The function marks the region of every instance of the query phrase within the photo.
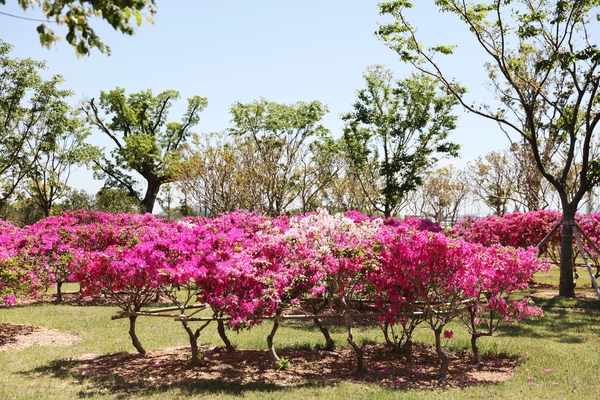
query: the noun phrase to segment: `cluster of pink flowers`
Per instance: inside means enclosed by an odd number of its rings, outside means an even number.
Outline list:
[[[555,210],[542,210],[525,213],[520,213],[506,214],[503,216],[491,216],[483,218],[466,218],[459,221],[453,229],[453,235],[466,241],[481,244],[487,246],[494,244],[499,244],[503,246],[520,247],[526,248],[532,246],[537,246],[556,224],[561,221],[562,214]],[[560,234],[553,237],[553,244],[560,243]]]
[[[440,232],[439,225],[412,218],[403,221],[366,216],[352,211],[344,215],[333,215],[321,210],[305,215],[272,219],[255,213],[237,212],[226,214],[214,219],[190,218],[180,221],[167,220],[149,215],[114,215],[91,211],[78,211],[47,219],[22,229],[6,224],[0,235],[0,295],[4,295],[7,303],[14,303],[14,295],[27,289],[37,291],[57,280],[79,282],[85,295],[105,295],[127,312],[137,311],[160,294],[170,295],[174,301],[182,301],[171,291],[174,286],[187,288],[190,294],[184,302],[197,301],[209,305],[216,315],[230,316],[229,325],[235,329],[252,326],[285,305],[295,305],[308,298],[329,298],[347,303],[359,299],[374,300],[388,322],[395,323],[407,309],[426,311],[445,309],[443,320],[436,328],[447,323],[464,308],[464,303],[487,295],[487,306],[510,317],[528,314],[525,304],[502,303],[502,296],[525,288],[532,273],[546,267],[546,263],[536,257],[535,249],[483,245],[446,236]],[[507,243],[512,246],[530,241],[531,229],[529,225],[529,237]],[[465,224],[457,227],[456,236],[467,237]],[[550,214],[537,219],[552,220]]]
[[[555,210],[540,210],[526,213],[515,213],[502,216],[491,216],[479,219],[473,218],[466,218],[458,222],[451,232],[453,236],[469,242],[490,246],[494,244],[505,246],[526,248],[532,246],[538,246],[542,241],[562,219],[562,214]],[[575,221],[586,235],[598,246],[600,242],[600,214],[575,214]],[[559,228],[540,249],[540,253],[545,255],[555,263],[559,263],[561,234]],[[596,265],[598,269],[597,275],[600,275],[600,254],[588,240],[582,240],[585,250]],[[574,239],[573,243],[575,256],[579,255],[579,249]]]

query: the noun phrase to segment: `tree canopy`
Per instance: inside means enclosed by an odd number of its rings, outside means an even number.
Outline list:
[[[152,18],[156,11],[155,0],[18,0],[19,5],[25,10],[40,6],[49,23],[42,23],[37,28],[41,44],[49,49],[60,38],[51,27],[50,23],[67,26],[66,41],[74,47],[78,57],[88,55],[91,49],[95,47],[103,53],[110,54],[110,48],[102,42],[90,24],[91,17],[101,18],[116,30],[128,35],[133,35],[135,31],[135,26],[140,26],[144,17],[149,23],[153,23]],[[0,4],[6,4],[6,0],[0,0]]]
[[[364,75],[366,88],[357,91],[357,98],[352,111],[341,117],[346,123],[343,138],[345,142],[354,178],[361,182],[365,190],[372,180],[364,172],[369,164],[377,165],[382,181],[378,196],[371,199],[372,205],[386,216],[393,215],[406,193],[422,184],[422,173],[443,157],[458,155],[459,145],[447,141],[447,137],[456,126],[456,116],[451,115],[452,109],[457,103],[454,97],[440,91],[434,80],[426,75],[415,75],[400,81],[394,81],[391,71],[377,65],[368,68]]]
[[[269,216],[277,216],[289,210],[289,206],[299,199],[310,197],[311,188],[307,186],[317,172],[314,166],[318,161],[317,157],[311,165],[310,145],[320,140],[324,140],[323,147],[329,139],[330,132],[319,122],[328,111],[328,108],[319,101],[305,102],[298,102],[294,104],[281,104],[261,99],[248,103],[236,102],[231,108],[233,127],[228,131],[232,136],[242,138],[246,144],[246,154],[248,158],[245,162],[246,192],[254,198],[252,202]],[[307,205],[301,204],[302,209]]]
[[[146,212],[152,212],[158,194],[162,184],[172,181],[178,166],[180,148],[192,132],[191,130],[199,121],[199,114],[208,104],[207,98],[195,96],[188,99],[188,106],[181,122],[167,122],[168,113],[173,101],[180,98],[179,92],[172,90],[166,90],[155,96],[148,90],[126,96],[123,88],[117,88],[108,92],[101,92],[98,104],[93,98],[87,101],[84,108],[90,123],[109,137],[116,147],[111,152],[113,158],[107,157],[94,161],[96,176],[101,179],[105,179],[105,188],[122,188],[127,190],[130,196],[137,197]],[[130,172],[137,172],[147,183],[143,196],[136,187],[137,182]],[[101,111],[109,118],[107,121]]]
[[[83,149],[79,145],[67,152],[61,147],[65,140],[70,142],[70,138],[87,136],[87,132],[83,126],[83,122],[74,112],[66,100],[72,95],[71,91],[60,89],[59,85],[63,83],[63,78],[56,74],[46,81],[39,73],[46,68],[45,63],[29,59],[9,59],[11,46],[0,40],[0,207],[5,205],[23,181],[27,178],[36,193],[45,195],[44,200],[47,206],[60,194],[51,191],[65,184],[66,173],[70,166],[82,160],[82,154],[76,152]],[[53,168],[47,168],[49,164],[53,164]]]

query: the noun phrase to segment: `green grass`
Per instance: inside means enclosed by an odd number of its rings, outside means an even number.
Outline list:
[[[544,317],[504,327],[496,337],[479,339],[483,354],[501,353],[523,358],[511,380],[498,385],[476,386],[472,388],[429,391],[387,389],[375,384],[344,382],[330,386],[308,385],[293,389],[258,383],[244,385],[226,384],[219,382],[203,382],[152,389],[144,388],[118,389],[118,382],[93,383],[70,372],[71,367],[81,362],[74,359],[86,354],[100,355],[134,351],[129,341],[127,319],[111,320],[117,309],[113,307],[79,306],[44,304],[22,307],[0,308],[0,322],[31,324],[75,333],[83,337],[80,342],[68,347],[35,347],[0,352],[0,399],[7,399],[131,399],[230,398],[265,399],[288,398],[351,399],[359,398],[388,399],[587,399],[598,398],[600,382],[597,377],[600,370],[600,302],[564,299],[560,300],[537,298],[537,302],[545,309]],[[168,318],[141,318],[138,323],[138,335],[148,350],[188,344],[185,333],[179,324]],[[275,338],[277,349],[313,349],[323,345],[323,338],[316,328],[300,323],[285,322]],[[228,334],[234,345],[240,348],[266,349],[265,338],[272,326],[267,323],[252,330]],[[454,352],[469,349],[469,338],[460,324],[453,324],[448,329],[455,331],[455,337],[447,343]],[[359,343],[382,342],[382,335],[378,329],[361,328],[356,330],[355,335]],[[221,344],[215,328],[210,326],[201,333],[200,343]],[[433,339],[429,330],[420,327],[415,335],[418,341],[432,343]],[[340,327],[333,327],[332,335],[338,344],[345,343],[345,330]],[[564,307],[586,308],[581,312],[573,312]]]

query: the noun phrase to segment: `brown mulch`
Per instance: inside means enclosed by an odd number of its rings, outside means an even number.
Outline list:
[[[407,365],[403,358],[382,345],[365,346],[367,370],[361,373],[356,372],[356,359],[352,350],[346,348],[331,352],[323,350],[278,351],[278,355],[291,363],[286,370],[279,370],[266,350],[237,349],[228,353],[220,347],[210,346],[199,346],[203,356],[202,365],[194,367],[189,362],[190,347],[181,347],[148,352],[145,356],[131,353],[124,353],[102,356],[84,356],[85,363],[76,367],[75,371],[85,379],[102,380],[118,376],[119,386],[126,388],[138,387],[151,388],[216,381],[226,384],[244,385],[251,384],[261,384],[282,387],[290,387],[308,384],[325,385],[334,385],[343,381],[371,383],[398,389],[435,389],[473,386],[475,384],[493,384],[509,380],[513,375],[517,361],[508,357],[484,357],[482,365],[474,366],[468,354],[453,356],[447,379],[437,378],[439,363],[436,353],[430,347],[420,346],[414,351],[414,365]]]
[[[230,353],[217,346],[199,346],[200,351],[203,356],[202,365],[194,367],[190,363],[190,347],[181,347],[150,351],[144,356],[134,353],[121,353],[105,355],[92,354],[79,357],[69,369],[83,380],[100,383],[108,380],[117,385],[114,389],[153,388],[215,382],[238,385],[259,384],[283,388],[304,385],[333,385],[345,381],[369,383],[400,389],[434,389],[472,386],[476,384],[493,384],[505,381],[512,378],[517,361],[509,357],[484,357],[481,365],[473,365],[469,354],[453,355],[447,379],[437,378],[439,363],[437,355],[431,347],[423,345],[415,345],[413,365],[408,365],[403,357],[381,344],[364,346],[366,370],[361,373],[356,372],[356,359],[352,349],[344,348],[332,352],[323,350],[279,350],[278,355],[291,363],[286,370],[278,369],[267,350],[237,349]],[[1,323],[0,328],[0,351],[22,349],[35,343],[41,346],[68,346],[82,339],[76,335],[35,326]]]
[[[278,350],[278,355],[291,363],[286,370],[278,369],[267,350],[239,349],[229,353],[219,346],[199,346],[203,357],[201,366],[192,366],[189,359],[191,352],[189,346],[150,351],[144,356],[134,353],[121,353],[105,355],[94,354],[84,355],[73,361],[67,368],[82,381],[100,384],[109,381],[115,390],[148,389],[217,382],[222,385],[263,385],[280,388],[307,385],[335,385],[344,381],[368,383],[399,389],[430,389],[463,388],[484,384],[496,384],[510,379],[515,373],[517,359],[507,356],[482,356],[482,364],[474,365],[469,352],[451,355],[450,369],[446,378],[440,379],[436,376],[440,365],[439,358],[430,345],[414,345],[413,364],[407,364],[404,357],[382,344],[364,345],[366,371],[356,372],[356,357],[352,349],[344,348],[331,352],[323,350]],[[36,344],[43,346],[68,346],[81,340],[80,336],[36,326],[0,323],[0,351],[17,350]],[[102,299],[83,298],[77,293],[64,293],[64,303],[75,305],[103,305],[108,303]],[[535,297],[556,298],[558,291],[556,285],[534,284]],[[584,300],[596,300],[595,293],[586,291],[576,296]],[[31,303],[56,301],[54,296],[47,296],[42,299],[33,299]]]
[[[147,389],[216,382],[226,385],[263,385],[280,388],[307,385],[334,385],[345,381],[375,384],[396,389],[425,389],[464,388],[481,384],[496,384],[510,379],[514,374],[518,361],[508,356],[482,357],[483,361],[480,365],[473,365],[470,353],[452,355],[448,376],[442,380],[437,377],[440,362],[435,350],[429,345],[414,345],[413,364],[407,364],[404,357],[382,344],[364,345],[365,355],[365,371],[358,373],[356,369],[356,356],[351,348],[342,348],[332,352],[323,350],[277,350],[278,356],[291,362],[286,370],[278,369],[267,350],[239,349],[229,353],[219,346],[200,346],[200,351],[203,356],[202,365],[193,367],[190,363],[190,347],[181,347],[150,351],[144,356],[134,353],[121,353],[105,355],[96,354],[82,355],[67,368],[82,380],[93,383],[111,382],[114,390]],[[0,323],[0,351],[17,350],[36,344],[43,346],[68,346],[81,340],[80,336],[36,326]],[[104,300],[83,298],[77,293],[65,293],[63,302],[72,305],[104,305]],[[55,301],[55,296],[47,296],[42,299],[35,299],[30,303]]]

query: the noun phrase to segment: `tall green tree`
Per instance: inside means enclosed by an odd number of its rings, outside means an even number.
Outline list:
[[[84,141],[90,135],[90,131],[85,122],[67,103],[62,102],[54,107],[47,117],[45,124],[46,128],[52,131],[51,140],[40,140],[36,135],[29,140],[29,148],[40,148],[38,155],[33,161],[32,166],[28,173],[23,185],[23,190],[27,192],[32,200],[40,207],[46,217],[50,215],[54,203],[69,193],[68,181],[73,170],[88,164],[99,156],[100,149]]]
[[[529,0],[470,2],[459,0],[436,0],[435,3],[445,16],[463,23],[466,31],[471,33],[473,41],[482,50],[491,89],[496,93],[496,103],[486,103],[480,99],[468,98],[466,92],[446,70],[440,57],[450,56],[456,50],[452,44],[442,43],[449,35],[441,36],[438,43],[424,43],[417,30],[409,21],[409,10],[414,4],[406,0],[396,0],[380,4],[381,12],[395,18],[394,22],[380,26],[378,34],[402,59],[438,81],[471,113],[496,122],[506,129],[520,135],[528,145],[540,173],[557,190],[563,214],[559,295],[574,298],[572,230],[575,214],[584,196],[600,182],[597,129],[600,118],[600,73],[600,50],[592,37],[599,32],[598,0]],[[574,188],[570,176],[577,176]]]
[[[308,189],[304,186],[303,174],[309,172],[304,170],[310,152],[309,145],[318,140],[325,140],[331,134],[320,122],[324,115],[328,112],[328,108],[318,101],[307,102],[299,102],[290,105],[271,102],[264,98],[250,103],[235,103],[231,108],[232,120],[234,127],[229,130],[230,135],[244,139],[252,150],[244,161],[248,180],[247,190],[257,201],[255,207],[262,210],[270,216],[277,216],[288,211],[299,202],[299,196],[303,189]]]
[[[112,158],[108,157],[94,161],[94,167],[97,179],[105,179],[105,188],[122,188],[128,191],[129,196],[138,198],[145,212],[152,212],[162,184],[173,181],[178,166],[180,149],[192,132],[191,130],[199,121],[199,114],[208,105],[207,98],[195,96],[188,99],[188,106],[181,122],[167,122],[168,113],[173,101],[180,98],[179,93],[171,89],[154,96],[151,90],[144,91],[126,96],[123,88],[117,88],[109,92],[101,92],[99,104],[93,99],[86,101],[84,108],[90,123],[110,138],[116,147],[111,151]],[[142,193],[136,189],[137,181],[130,173],[138,173],[146,181],[146,188]],[[106,118],[102,115],[101,110],[106,114]]]
[[[357,98],[352,111],[341,117],[346,123],[343,136],[350,161],[350,170],[359,182],[365,178],[363,171],[369,163],[376,163],[379,167],[379,174],[382,178],[382,186],[377,197],[372,199],[374,207],[387,217],[395,213],[405,194],[422,184],[422,173],[441,158],[458,155],[459,145],[446,140],[448,136],[455,128],[457,117],[450,114],[452,109],[457,103],[454,97],[440,91],[434,80],[424,75],[413,75],[405,80],[395,81],[391,71],[377,65],[368,68],[364,75],[366,88],[357,91]],[[368,181],[362,185],[367,187]]]
[[[61,39],[54,31],[49,24],[53,24],[67,27],[66,41],[74,47],[78,58],[90,53],[91,48],[97,47],[102,53],[110,54],[110,48],[103,43],[90,24],[90,19],[94,17],[103,19],[116,30],[127,35],[133,35],[135,31],[135,26],[140,26],[144,17],[149,23],[153,23],[152,18],[156,11],[155,0],[18,0],[19,5],[25,10],[40,6],[48,21],[39,25],[37,29],[41,45],[51,48],[52,44]],[[0,4],[6,4],[6,0],[0,0]]]
[[[71,111],[65,99],[74,94],[70,91],[59,89],[59,85],[63,83],[62,77],[58,75],[52,76],[48,81],[41,78],[40,71],[46,68],[44,62],[27,59],[10,59],[9,54],[13,47],[0,40],[0,208],[7,203],[24,179],[36,173],[39,161],[55,146],[61,135],[70,130],[67,114]]]
[[[135,196],[131,196],[127,190],[122,188],[102,188],[94,195],[94,204],[93,209],[114,214],[127,213],[135,214],[144,212],[145,211]]]

